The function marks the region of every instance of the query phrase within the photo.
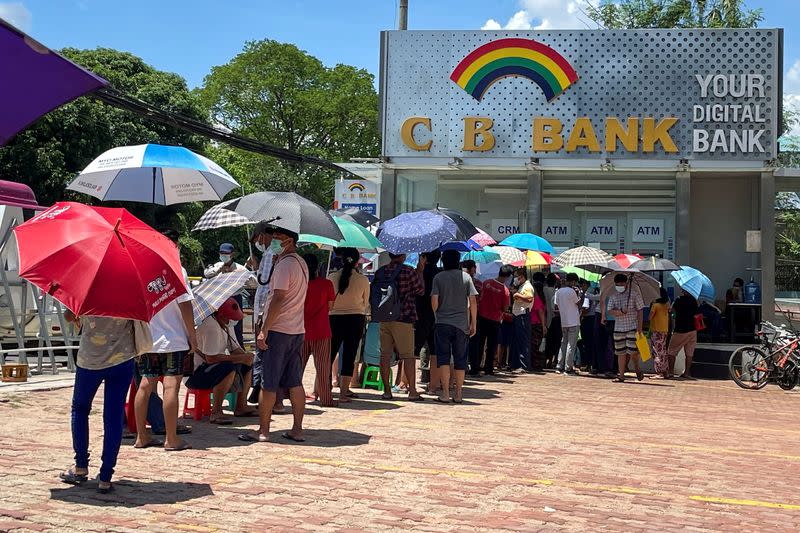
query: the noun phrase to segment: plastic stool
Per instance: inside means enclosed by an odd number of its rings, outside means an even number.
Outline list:
[[[374,388],[381,392],[384,392],[384,386],[380,374],[380,366],[368,365],[364,372],[364,376],[362,384],[362,388]],[[392,371],[390,367],[389,372],[389,382],[392,383]]]
[[[137,390],[135,379],[132,379],[129,390],[128,398],[125,404],[125,412],[128,431],[136,433],[137,429],[135,415],[135,410],[134,403]]]
[[[211,389],[194,389],[188,388],[184,403],[183,416],[185,418],[193,418],[197,421],[201,420],[204,416],[210,416],[211,412]],[[193,399],[191,408],[189,405],[190,396]]]
[[[229,410],[234,411],[236,406],[237,400],[237,392],[230,392],[225,395],[224,401],[227,401]],[[210,403],[214,404],[213,403],[213,392],[210,397]]]

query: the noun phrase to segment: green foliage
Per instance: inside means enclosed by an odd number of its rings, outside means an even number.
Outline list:
[[[602,0],[598,5],[588,4],[587,13],[590,18],[607,29],[656,28],[719,28],[723,27],[742,28],[756,27],[763,18],[761,9],[746,9],[744,0]]]
[[[321,157],[334,161],[346,161],[353,157],[377,157],[380,153],[377,110],[378,102],[373,76],[365,70],[340,64],[330,68],[295,46],[270,40],[249,41],[242,52],[225,65],[214,67],[205,79],[200,98],[210,111],[212,120],[240,134],[307,154]],[[322,205],[331,205],[337,172],[315,167],[286,163],[267,157],[224,146],[215,148],[214,156],[244,187],[246,192],[266,190],[295,191]]]
[[[776,257],[780,260],[785,260],[800,261],[800,211],[795,209],[786,211],[778,212],[776,220],[777,231],[776,240]]]

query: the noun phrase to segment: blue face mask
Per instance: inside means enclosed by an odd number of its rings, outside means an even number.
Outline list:
[[[232,260],[232,256],[227,254],[220,254],[219,257],[220,261],[225,264],[227,264]]]

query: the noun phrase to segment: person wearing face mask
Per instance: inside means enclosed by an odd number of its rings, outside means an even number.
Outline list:
[[[274,254],[270,246],[273,240],[272,229],[264,220],[254,226],[251,238],[251,243],[261,255],[261,260],[250,260],[256,271],[257,286],[253,303],[253,310],[255,322],[255,331],[258,331],[262,323],[272,270]],[[257,403],[260,390],[260,384],[259,365],[253,365],[253,386],[249,403]],[[284,410],[282,398],[277,398],[276,406],[278,413]]]
[[[643,327],[643,310],[645,306],[640,290],[631,287],[625,274],[619,273],[614,276],[614,292],[608,297],[607,312],[615,318],[613,339],[615,351],[618,362],[618,377],[613,381],[618,382],[624,382],[628,359],[632,360],[637,377],[640,382],[644,378],[643,373],[640,368],[638,349],[636,345],[637,334],[641,335]],[[602,321],[605,325],[605,313]]]
[[[525,268],[518,268],[514,273],[514,283],[516,290],[513,295],[512,311],[513,317],[513,334],[510,351],[510,371],[515,372],[523,370],[528,371],[532,370],[530,355],[530,345],[531,329],[530,312],[534,298],[533,285],[527,280],[527,272]]]
[[[232,272],[247,271],[246,267],[234,261],[235,253],[233,245],[229,243],[222,243],[219,249],[219,257],[220,261],[206,268],[204,272],[204,277],[208,279],[215,277],[220,274]],[[234,323],[234,329],[237,342],[241,345],[244,345],[243,330],[243,324],[241,320]],[[233,296],[234,299],[241,308],[243,307],[243,295],[240,293]]]

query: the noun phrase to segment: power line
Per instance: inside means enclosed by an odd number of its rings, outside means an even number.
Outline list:
[[[199,121],[183,115],[167,111],[124,93],[110,86],[105,86],[90,95],[105,103],[137,114],[158,122],[168,125],[245,150],[266,155],[294,163],[309,164],[342,172],[358,177],[347,169],[325,159],[300,153],[253,139],[231,132],[218,129]]]

